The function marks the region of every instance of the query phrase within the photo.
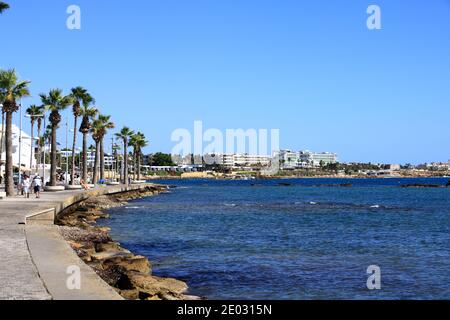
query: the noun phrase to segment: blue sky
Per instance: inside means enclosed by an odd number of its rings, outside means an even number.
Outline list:
[[[144,132],[151,142],[148,152],[162,151],[169,152],[175,144],[170,141],[171,132],[178,128],[192,129],[194,120],[202,120],[206,128],[280,129],[281,147],[297,150],[305,149],[338,152],[342,161],[365,161],[393,163],[444,161],[450,158],[450,0],[379,1],[349,0],[308,1],[292,0],[173,0],[157,1],[131,0],[126,2],[113,0],[44,0],[40,1],[10,0],[11,9],[0,17],[2,44],[0,51],[0,68],[16,68],[22,78],[31,80],[33,97],[24,101],[24,105],[38,102],[38,94],[58,86],[67,91],[73,86],[82,85],[91,91],[103,113],[111,114],[118,126],[127,125]],[[80,5],[82,12],[82,29],[77,31],[66,29],[66,8],[72,4]],[[366,26],[366,8],[372,4],[380,5],[382,12],[382,30],[368,30]]]

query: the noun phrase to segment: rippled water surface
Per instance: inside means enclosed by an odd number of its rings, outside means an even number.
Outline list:
[[[177,186],[170,193],[132,202],[128,206],[111,210],[111,219],[102,223],[112,228],[112,237],[134,252],[147,256],[153,263],[154,275],[174,277],[188,282],[192,294],[214,299],[450,299],[450,188],[400,188],[404,184],[419,183],[444,185],[449,179],[390,179],[368,180],[304,179],[300,180],[240,181],[213,181],[205,180],[171,181],[166,183]],[[382,291],[369,291],[366,286],[367,278],[366,270],[369,265],[379,265],[382,272]]]

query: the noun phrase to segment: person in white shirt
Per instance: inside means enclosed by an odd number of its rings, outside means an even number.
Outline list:
[[[24,193],[25,198],[29,198],[30,192],[30,190],[31,182],[29,177],[25,175],[23,178],[22,185],[23,195]]]
[[[34,191],[36,195],[36,198],[40,198],[40,194],[41,188],[43,184],[43,182],[39,174],[36,174],[36,175],[33,180]]]

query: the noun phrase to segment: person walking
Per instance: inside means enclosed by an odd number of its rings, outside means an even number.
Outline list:
[[[33,180],[34,192],[36,194],[36,198],[40,198],[40,194],[43,183],[42,178],[38,175],[40,174],[36,174],[36,175]]]
[[[29,198],[30,194],[30,189],[31,183],[30,178],[26,175],[24,175],[22,183],[23,196],[24,194],[25,198]]]

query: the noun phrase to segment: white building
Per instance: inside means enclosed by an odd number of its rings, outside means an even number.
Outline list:
[[[279,152],[280,164],[281,168],[285,170],[292,170],[302,168],[315,168],[320,166],[321,164],[326,165],[336,163],[338,162],[338,158],[337,154],[333,153],[325,152],[315,152],[307,151],[294,152],[290,150],[282,150]]]
[[[20,128],[13,124],[12,127],[12,139],[13,167],[19,167],[19,161],[21,164],[22,168],[30,169],[30,160],[33,168],[36,164],[35,155],[35,149],[34,151],[35,144],[31,140],[31,136],[24,132],[20,133]],[[4,134],[3,135],[2,144],[3,142],[1,158],[3,164],[4,160],[5,162],[6,157],[5,146],[6,138]],[[20,143],[20,136],[22,137],[21,151],[19,155]],[[4,170],[4,166],[1,166],[0,170],[3,175]],[[0,135],[2,135],[1,128],[0,126]]]

